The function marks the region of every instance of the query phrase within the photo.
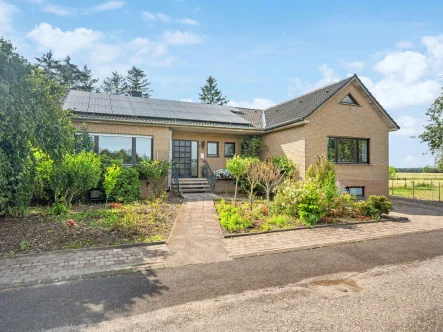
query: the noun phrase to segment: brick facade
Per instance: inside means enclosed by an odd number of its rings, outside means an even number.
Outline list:
[[[369,102],[360,92],[356,85],[352,83],[346,86],[306,119],[308,123],[301,125],[297,125],[266,133],[262,135],[263,147],[260,157],[264,159],[269,157],[285,155],[296,163],[299,178],[303,180],[306,171],[316,156],[327,154],[327,137],[349,137],[369,139],[369,164],[350,165],[336,164],[337,178],[344,186],[365,186],[365,196],[373,194],[388,195],[389,134],[389,128],[384,119],[374,110]],[[213,170],[225,168],[224,143],[235,143],[235,153],[239,153],[239,134],[215,134],[172,130],[172,140],[190,140],[197,141],[199,149],[198,153],[199,177],[202,177],[203,159],[207,161]],[[104,133],[153,136],[153,159],[168,160],[170,148],[170,128],[157,126],[99,122],[88,122],[87,126],[90,133]],[[219,142],[219,157],[207,157],[208,142]],[[349,92],[360,106],[341,105],[340,102]],[[73,123],[79,127],[81,122]],[[206,143],[202,150],[202,141]],[[204,159],[200,157],[204,152]]]

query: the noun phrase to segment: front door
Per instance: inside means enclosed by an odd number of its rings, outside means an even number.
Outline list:
[[[198,177],[198,141],[182,140],[173,140],[173,160],[178,172],[180,178],[185,178]]]

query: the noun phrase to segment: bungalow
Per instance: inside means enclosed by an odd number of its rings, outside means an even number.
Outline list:
[[[225,159],[238,153],[240,137],[247,135],[260,135],[263,141],[262,158],[285,155],[297,164],[299,178],[304,179],[306,170],[317,155],[325,155],[336,164],[337,178],[353,194],[361,196],[388,194],[389,132],[400,128],[358,78],[354,75],[341,81],[328,85],[264,110],[137,97],[131,96],[111,95],[72,90],[67,94],[62,107],[73,111],[73,123],[78,127],[85,122],[89,132],[93,136],[97,153],[112,153],[123,159],[126,164],[132,164],[144,159],[153,159],[175,161],[180,179],[204,178],[203,169],[220,169],[225,167]]]

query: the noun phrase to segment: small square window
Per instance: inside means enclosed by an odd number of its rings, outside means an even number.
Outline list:
[[[345,188],[347,189],[350,195],[360,197],[364,197],[364,187],[349,187]]]
[[[235,153],[235,143],[225,143],[224,150],[224,156],[230,158],[228,157],[233,157]]]
[[[218,142],[208,142],[207,147],[207,156],[212,157],[218,157]]]

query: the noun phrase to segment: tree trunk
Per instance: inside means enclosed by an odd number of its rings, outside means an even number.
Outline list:
[[[266,189],[267,191],[267,197],[268,213],[268,217],[272,216],[271,215],[270,206],[270,188],[268,185]]]
[[[250,194],[249,199],[250,197],[250,208],[252,212],[253,209],[253,192],[254,186],[251,184]]]
[[[236,205],[237,190],[238,184],[238,179],[236,179],[235,191],[234,198],[234,205]]]

